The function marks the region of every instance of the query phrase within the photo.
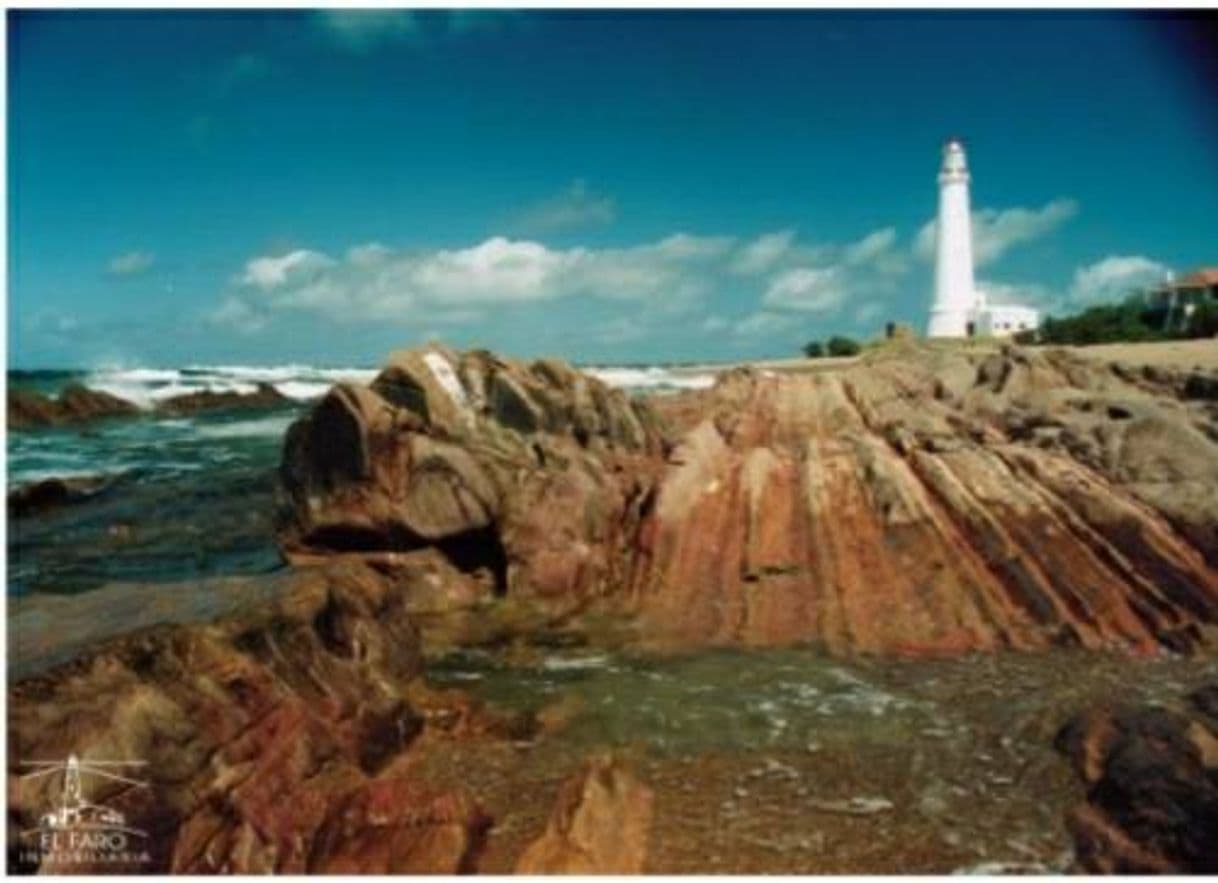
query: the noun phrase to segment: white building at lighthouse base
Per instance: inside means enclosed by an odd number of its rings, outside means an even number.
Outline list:
[[[1037,309],[1021,305],[1009,304],[989,304],[983,291],[975,291],[975,306],[971,313],[969,324],[970,336],[1003,338],[1012,336],[1023,331],[1035,331],[1040,325],[1040,314]]]

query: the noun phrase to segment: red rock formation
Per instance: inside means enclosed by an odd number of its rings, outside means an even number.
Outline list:
[[[305,561],[332,554],[353,555],[391,565],[395,555],[427,546],[440,550],[459,570],[482,575],[492,595],[528,595],[567,610],[621,582],[625,536],[663,442],[649,409],[556,361],[523,363],[500,360],[483,352],[458,355],[439,348],[397,354],[370,387],[336,386],[287,436],[282,474],[292,509],[280,541],[290,560]]]
[[[1193,423],[1202,417],[1163,393],[1135,389],[1104,369],[1057,354],[1028,354],[1014,350],[984,358],[922,350],[871,359],[841,372],[772,376],[741,370],[725,377],[695,405],[677,403],[674,416],[702,415],[675,450],[641,535],[632,590],[633,607],[656,633],[678,642],[759,645],[816,639],[833,652],[946,653],[1006,647],[1030,649],[1064,642],[1147,653],[1162,646],[1185,650],[1201,639],[1201,625],[1218,622],[1218,576],[1213,567],[1214,533],[1218,520],[1218,447]]]
[[[88,800],[124,814],[130,827],[146,832],[149,861],[127,869],[148,872],[302,872],[454,873],[471,868],[489,821],[470,795],[435,792],[394,764],[422,728],[424,718],[411,704],[412,686],[421,668],[417,637],[402,595],[365,567],[338,565],[299,572],[284,580],[274,598],[241,607],[209,625],[162,625],[97,645],[72,662],[26,678],[10,690],[10,832],[38,830],[40,815],[58,803],[58,776],[27,777],[15,760],[77,757],[147,761],[139,774],[148,787],[129,787],[104,779],[89,782]],[[115,869],[72,862],[72,872]]]
[[[943,653],[1070,644],[1138,652],[1191,649],[1218,618],[1218,425],[1175,378],[1129,381],[1118,372],[1056,352],[935,350],[903,345],[836,371],[775,375],[743,369],[727,373],[713,390],[641,404],[555,363],[525,364],[434,349],[396,355],[370,389],[338,387],[289,433],[283,474],[294,507],[282,541],[293,559],[343,552],[378,558],[425,546],[436,547],[460,570],[488,574],[493,594],[533,598],[567,614],[593,601],[635,614],[653,640],[695,645],[819,642],[832,652]],[[666,414],[679,440],[661,468],[658,409]]]
[[[515,872],[523,874],[638,874],[643,872],[647,856],[653,799],[651,790],[634,779],[621,763],[606,755],[591,758],[583,770],[564,782],[544,833],[525,850],[518,862]]]
[[[132,870],[196,872],[455,872],[473,869],[489,821],[470,794],[434,790],[411,774],[410,746],[417,737],[531,737],[539,721],[486,715],[466,697],[421,689],[419,623],[433,640],[494,642],[499,628],[536,628],[590,609],[632,615],[643,640],[689,645],[819,642],[835,653],[927,654],[1071,644],[1136,652],[1187,651],[1208,639],[1218,618],[1218,425],[1193,380],[1116,371],[1051,352],[966,353],[928,349],[873,355],[842,370],[779,376],[736,370],[707,392],[640,403],[554,362],[522,363],[435,349],[396,356],[371,388],[339,385],[292,427],[285,442],[283,548],[295,563],[328,562],[205,593],[193,616],[174,617],[151,588],[124,594],[130,616],[91,617],[84,598],[17,610],[18,680],[10,689],[10,840],[54,804],[55,777],[27,777],[17,761],[34,758],[134,758],[148,761],[146,789],[99,785],[90,796],[150,833],[151,861]],[[1212,773],[1213,736],[1169,726],[1118,717],[1076,740],[1092,792],[1074,824],[1090,868],[1209,869],[1210,791],[1187,791]],[[606,760],[564,789],[548,831],[519,861],[522,871],[636,872],[644,865],[651,796]],[[1164,793],[1144,804],[1134,797],[1162,764],[1170,772]],[[74,623],[89,640],[41,647]],[[1204,823],[1180,832],[1177,809]],[[675,445],[664,437],[657,409],[667,415]],[[562,726],[560,709],[540,723]]]

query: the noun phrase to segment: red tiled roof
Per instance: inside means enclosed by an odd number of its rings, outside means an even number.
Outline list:
[[[1200,286],[1205,287],[1218,285],[1218,267],[1208,267],[1199,269],[1190,273],[1176,281],[1173,287],[1189,287]]]

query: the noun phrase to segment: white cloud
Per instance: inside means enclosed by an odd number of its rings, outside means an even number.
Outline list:
[[[1052,307],[1056,299],[1054,293],[1044,286],[1030,283],[1013,283],[990,279],[978,279],[975,284],[976,289],[984,293],[987,303],[997,305],[1020,305],[1047,308]]]
[[[211,312],[207,318],[213,323],[244,333],[254,333],[263,329],[266,325],[266,318],[258,313],[239,298],[229,297],[224,300],[218,308]]]
[[[735,272],[746,275],[760,274],[769,270],[791,249],[795,236],[795,231],[786,230],[763,234],[743,247],[730,268]]]
[[[334,263],[330,258],[321,253],[301,249],[276,257],[258,257],[247,262],[244,273],[239,279],[243,284],[267,290],[281,287],[313,277]]]
[[[736,324],[732,332],[738,337],[756,337],[776,335],[791,330],[799,324],[799,319],[794,315],[777,313],[766,311],[758,311],[746,317]]]
[[[974,212],[972,219],[974,259],[976,266],[981,267],[995,262],[1014,247],[1041,238],[1059,227],[1077,213],[1077,203],[1069,199],[1056,199],[1037,209],[1018,207],[1004,210],[984,209]],[[934,256],[938,222],[931,220],[923,226],[916,237],[914,251],[922,259],[932,260]]]
[[[604,332],[618,339],[629,339],[643,323],[686,323],[707,333],[771,333],[782,324],[800,321],[798,313],[813,313],[827,321],[838,315],[863,321],[901,295],[911,264],[894,228],[881,228],[846,244],[799,242],[792,230],[778,230],[743,242],[731,236],[708,236],[679,233],[636,245],[612,248],[552,247],[534,239],[496,236],[463,248],[397,249],[378,242],[359,244],[333,255],[305,248],[253,257],[234,278],[226,296],[242,306],[225,303],[216,321],[266,322],[281,314],[306,313],[334,322],[451,325],[493,318],[499,310],[562,300],[588,299],[629,304],[631,323],[623,321]],[[754,312],[747,320],[725,318],[734,311],[706,318],[701,306],[714,294],[721,309],[730,301]]]
[[[131,276],[140,274],[151,268],[155,261],[155,255],[147,251],[137,250],[115,256],[107,263],[107,271],[110,275],[121,276]]]
[[[393,253],[391,249],[378,242],[372,242],[351,247],[347,253],[347,260],[355,265],[369,267],[378,265],[392,258]]]
[[[583,179],[577,179],[559,193],[525,209],[512,225],[513,229],[526,234],[549,233],[611,223],[616,217],[616,206],[613,198],[592,193]]]
[[[448,302],[524,301],[546,299],[558,295],[554,281],[566,270],[577,264],[583,256],[578,252],[556,252],[536,242],[511,240],[495,237],[471,248],[456,250],[442,250],[421,260],[404,262],[397,268],[405,271],[401,280],[427,299]]]
[[[887,227],[874,232],[846,248],[844,254],[844,262],[850,265],[858,265],[874,260],[891,251],[897,240],[897,234],[895,228]]]
[[[602,322],[602,337],[628,341],[649,327],[684,325],[704,333],[769,334],[797,326],[810,313],[820,322],[862,325],[906,315],[915,292],[911,246],[894,227],[882,227],[846,243],[806,243],[787,228],[749,239],[681,233],[634,245],[610,248],[579,247],[557,248],[536,239],[496,236],[464,247],[402,249],[373,241],[330,254],[308,248],[253,257],[234,278],[226,296],[241,306],[224,303],[217,320],[265,323],[282,314],[303,313],[342,323],[385,323],[409,327],[450,326],[497,318],[509,310],[561,301],[596,300],[624,305]],[[984,213],[1007,245],[1053,225],[1074,208],[1061,200],[1042,209]],[[992,300],[1049,306],[1049,292],[1036,286],[980,281]],[[572,187],[579,200],[593,198],[585,186]]]
[[[763,303],[769,307],[810,312],[831,312],[840,306],[848,295],[839,271],[836,267],[820,268],[802,267],[785,271],[772,279],[763,297]]]
[[[1075,306],[1083,306],[1097,303],[1119,301],[1139,289],[1162,282],[1169,270],[1167,266],[1143,256],[1110,256],[1092,264],[1078,269],[1075,273],[1069,293],[1069,301]]]
[[[353,52],[362,53],[370,50],[381,44],[392,43],[420,37],[420,24],[416,13],[405,10],[383,9],[326,9],[315,12],[320,24],[335,40],[338,45]]]
[[[356,9],[333,8],[316,11],[316,22],[338,47],[354,53],[366,53],[382,46],[406,43],[420,44],[425,40],[460,37],[505,26],[517,18],[514,10],[479,9],[469,10],[428,10],[424,12],[388,8]]]
[[[340,321],[415,321],[423,314],[430,321],[443,314],[458,317],[482,315],[477,308],[541,302],[573,296],[640,302],[661,313],[680,313],[710,288],[735,242],[729,237],[710,237],[676,234],[652,243],[617,249],[554,249],[535,241],[493,237],[468,248],[400,252],[377,243],[355,246],[339,259],[308,249],[250,259],[236,278],[230,296],[258,314],[291,311],[311,312]]]

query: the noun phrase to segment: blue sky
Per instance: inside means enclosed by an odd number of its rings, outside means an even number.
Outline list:
[[[992,296],[1064,310],[1111,297],[1168,271],[1218,263],[1218,100],[1198,47],[1214,52],[1213,30],[1123,13],[805,12],[130,12],[9,13],[9,362],[15,366],[169,365],[193,362],[375,364],[391,349],[431,339],[525,355],[554,354],[585,361],[687,360],[792,354],[803,341],[836,333],[870,336],[889,319],[922,323],[929,295],[939,143],[949,134],[963,135],[970,153],[980,283]]]

